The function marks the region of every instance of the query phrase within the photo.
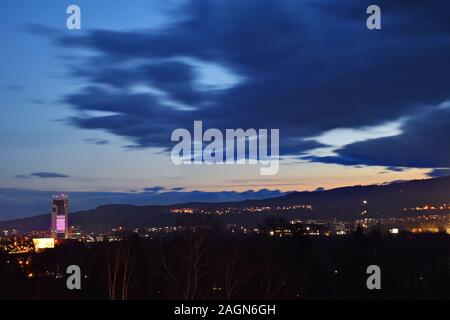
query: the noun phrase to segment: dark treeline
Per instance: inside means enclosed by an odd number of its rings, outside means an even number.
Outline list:
[[[73,242],[42,253],[29,256],[30,262],[26,272],[15,262],[16,256],[4,255],[0,256],[0,299],[176,299],[393,299],[450,299],[450,237],[444,233],[415,235],[406,233],[395,235],[382,235],[375,231],[365,235],[358,229],[352,236],[309,238],[300,235],[288,238],[275,238],[265,235],[235,235],[216,228],[199,228],[194,231],[176,233],[151,239],[141,238],[133,234],[125,235],[123,241],[87,244]],[[81,290],[69,291],[66,287],[66,267],[73,264],[80,265],[83,274]],[[366,286],[366,268],[373,264],[380,265],[382,290],[369,291]]]

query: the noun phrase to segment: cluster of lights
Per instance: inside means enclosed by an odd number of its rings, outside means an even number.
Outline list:
[[[24,239],[23,240],[25,241],[15,241],[6,243],[2,243],[0,246],[0,250],[10,254],[20,254],[29,253],[34,251],[34,249],[33,245]]]
[[[277,211],[280,212],[284,211],[305,210],[313,210],[313,206],[309,204],[295,204],[297,205],[276,206],[278,207],[264,206],[259,207],[257,206],[253,206],[241,208],[234,207],[230,207],[210,209],[192,208],[188,207],[184,208],[172,208],[168,211],[173,214],[191,214],[195,213],[202,214],[216,214],[218,215],[234,213],[257,213]]]
[[[244,212],[260,212],[281,211],[290,211],[303,209],[306,210],[313,210],[313,209],[312,205],[308,204],[296,204],[298,205],[280,206],[274,207],[274,208],[270,206],[254,207],[248,207],[243,209]]]
[[[192,208],[171,208],[170,211],[171,213],[176,214],[190,214],[194,213],[194,209]]]
[[[377,219],[373,218],[360,219],[355,221],[355,225],[358,225],[366,229],[375,226],[381,226],[390,227],[389,232],[396,235],[400,229],[414,233],[436,233],[442,231],[446,232],[450,234],[450,215],[426,214],[417,216],[396,218],[381,218]]]
[[[450,210],[450,206],[446,204],[441,204],[443,205],[430,205],[418,206],[411,208],[404,208],[403,211],[422,211],[439,210],[441,211],[446,210]]]

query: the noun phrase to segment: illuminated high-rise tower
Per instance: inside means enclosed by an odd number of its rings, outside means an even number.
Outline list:
[[[63,194],[59,195],[53,196],[52,201],[51,224],[51,234],[52,238],[57,239],[68,239],[69,234],[68,223],[68,196]]]

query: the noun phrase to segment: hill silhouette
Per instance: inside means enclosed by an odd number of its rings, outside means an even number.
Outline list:
[[[96,209],[71,213],[69,218],[70,224],[79,226],[84,230],[102,230],[120,226],[133,228],[157,226],[168,226],[177,224],[179,219],[189,220],[198,215],[175,215],[169,212],[171,208],[189,207],[193,208],[214,209],[230,207],[236,208],[289,206],[293,205],[306,204],[312,205],[313,210],[298,209],[282,215],[286,218],[335,218],[345,220],[351,220],[363,217],[393,217],[407,214],[403,209],[417,206],[450,204],[450,176],[429,179],[406,181],[379,185],[357,186],[343,187],[324,191],[304,192],[293,192],[285,196],[261,200],[247,200],[238,202],[206,203],[199,202],[165,206],[106,205],[98,207]],[[0,229],[15,229],[26,232],[32,230],[45,230],[49,229],[50,213],[32,217],[0,222]],[[261,214],[245,213],[216,216],[212,218],[224,223],[251,224],[262,223],[267,216],[277,213],[269,211]]]

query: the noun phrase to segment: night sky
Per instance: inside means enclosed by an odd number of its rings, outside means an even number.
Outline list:
[[[65,191],[84,195],[82,208],[100,204],[98,193],[115,192],[142,196],[172,193],[176,202],[178,193],[204,192],[206,201],[212,192],[258,190],[306,190],[439,176],[450,174],[450,48],[450,1],[382,1],[270,0],[122,1],[50,1],[3,0],[1,4],[0,97],[0,220],[34,213],[33,204],[44,201],[42,192]],[[171,133],[176,128],[193,129],[193,120],[202,120],[205,128],[279,128],[282,160],[279,173],[274,176],[260,176],[258,166],[176,166],[170,161]],[[366,7],[376,3],[382,11],[382,30],[367,30]],[[82,30],[68,30],[66,9],[71,3],[81,7]]]

